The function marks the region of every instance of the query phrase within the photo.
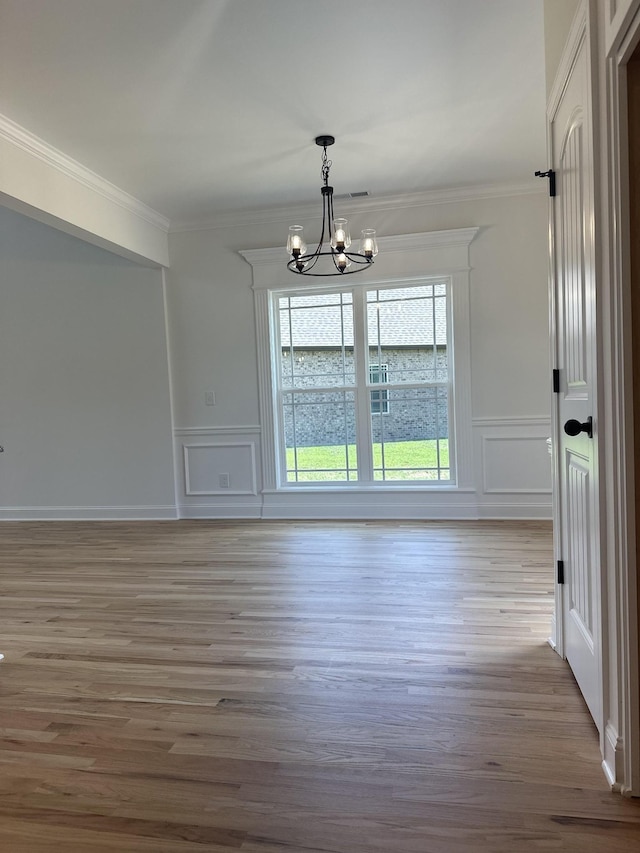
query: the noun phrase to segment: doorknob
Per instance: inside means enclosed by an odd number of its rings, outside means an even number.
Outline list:
[[[582,432],[585,432],[589,438],[593,438],[593,419],[590,415],[587,420],[583,423],[575,419],[568,420],[564,425],[564,430],[566,434],[574,437],[578,435]]]

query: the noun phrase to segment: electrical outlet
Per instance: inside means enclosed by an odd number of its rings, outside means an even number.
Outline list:
[[[210,392],[205,392],[205,405],[208,406],[214,406],[215,404],[215,393],[212,391],[208,391]]]
[[[230,477],[229,473],[219,473],[219,488],[230,488]]]

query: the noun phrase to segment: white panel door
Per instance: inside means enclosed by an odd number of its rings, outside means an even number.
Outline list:
[[[594,233],[593,159],[589,89],[590,81],[587,45],[584,39],[551,125],[552,156],[556,173],[556,196],[554,202],[556,345],[557,366],[560,372],[560,392],[557,396],[557,443],[558,447],[557,488],[558,511],[557,551],[564,564],[564,584],[561,595],[562,609],[561,628],[564,652],[597,726],[601,729],[601,668],[599,519],[595,408],[596,340],[596,303]]]

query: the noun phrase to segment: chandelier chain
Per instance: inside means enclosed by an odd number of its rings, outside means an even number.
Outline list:
[[[327,157],[327,148],[328,147],[324,146],[322,158],[321,176],[324,182],[324,186],[328,186],[329,172],[332,165],[332,161]]]

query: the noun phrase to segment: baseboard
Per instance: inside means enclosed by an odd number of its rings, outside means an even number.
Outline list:
[[[358,493],[310,491],[301,492],[294,494],[287,492],[266,492],[256,500],[233,503],[181,503],[179,507],[179,518],[261,518],[273,520],[422,520],[550,520],[552,516],[551,500],[490,503],[479,503],[471,491],[458,491],[405,494],[398,492]]]
[[[620,780],[623,776],[624,754],[624,745],[622,739],[619,735],[615,726],[610,721],[606,726],[603,741],[604,752],[602,764],[602,768],[606,778],[613,791],[621,792],[621,785]]]
[[[180,518],[187,519],[259,519],[262,517],[262,502],[254,502],[231,505],[182,504],[178,508]]]
[[[67,506],[45,507],[0,507],[0,521],[72,521],[83,520],[92,521],[115,520],[169,520],[178,518],[177,508],[173,505],[153,505],[149,506],[139,505],[137,506],[89,506],[79,507]]]
[[[478,518],[490,520],[504,520],[508,519],[521,520],[552,520],[552,506],[551,495],[548,500],[532,502],[513,503],[493,503],[483,502],[478,505]]]
[[[344,505],[335,501],[307,503],[303,500],[254,501],[238,504],[187,504],[160,506],[16,507],[0,507],[0,521],[36,521],[85,520],[90,521],[113,520],[156,520],[184,518],[221,518],[327,520],[337,519],[368,520],[474,520],[482,519],[545,520],[551,519],[551,505],[546,503],[534,504],[480,504],[476,502],[442,501],[425,505],[414,502],[401,502],[396,498],[383,502]]]

